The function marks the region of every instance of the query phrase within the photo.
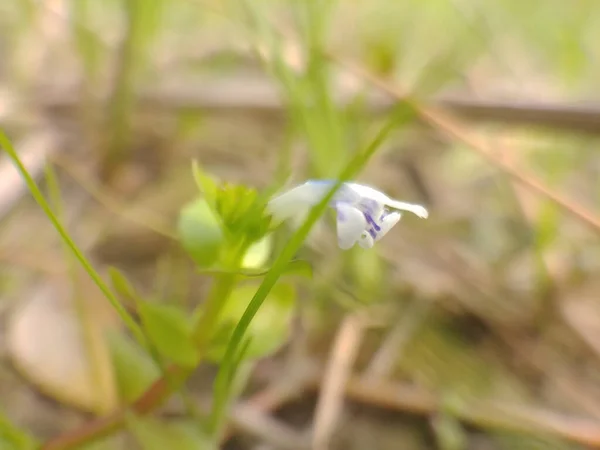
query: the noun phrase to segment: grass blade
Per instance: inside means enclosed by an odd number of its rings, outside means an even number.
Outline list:
[[[23,164],[7,136],[0,129],[0,145],[8,155],[13,162],[23,178],[32,195],[44,212],[54,227],[65,244],[114,308],[122,320],[142,345],[146,348],[146,340],[141,329],[132,317],[119,302],[111,290],[71,238],[66,230],[62,225],[37,185]]]

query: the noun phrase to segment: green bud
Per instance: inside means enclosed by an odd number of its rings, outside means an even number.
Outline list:
[[[206,200],[202,199],[196,199],[182,208],[179,218],[178,227],[178,233],[183,247],[200,267],[210,267],[218,261],[221,249],[224,243],[225,239],[219,220],[215,215]]]

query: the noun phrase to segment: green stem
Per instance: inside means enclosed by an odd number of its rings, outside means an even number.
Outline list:
[[[73,303],[78,319],[78,324],[80,332],[84,342],[84,347],[88,355],[87,361],[91,372],[91,381],[96,388],[96,395],[95,400],[96,406],[104,404],[105,400],[101,397],[108,393],[108,388],[103,382],[101,374],[102,372],[101,359],[95,337],[95,325],[88,309],[86,305],[77,271],[78,267],[68,246],[63,241],[62,245],[73,290]],[[46,165],[46,182],[49,194],[49,198],[54,207],[56,216],[60,221],[64,221],[64,206],[61,195],[61,191],[57,176],[51,164]]]
[[[202,313],[198,318],[194,327],[193,334],[193,340],[200,354],[204,353],[213,335],[213,331],[218,320],[221,311],[233,289],[237,278],[236,273],[225,273],[220,275],[216,278],[214,286],[205,304],[202,305]]]
[[[2,449],[2,442],[10,441],[16,448],[25,450],[26,449],[33,449],[38,445],[34,439],[24,431],[18,428],[14,425],[0,412],[0,446]]]
[[[242,361],[236,368],[232,375],[232,379],[229,384],[227,391],[225,402],[217,402],[214,406],[209,421],[209,429],[211,436],[217,443],[222,437],[224,428],[227,423],[227,414],[230,408],[232,401],[241,395],[249,381],[255,366],[255,361]]]
[[[109,137],[106,148],[101,172],[102,180],[109,180],[117,166],[125,160],[131,137],[131,118],[134,101],[133,85],[139,56],[136,52],[136,41],[140,39],[140,17],[135,0],[125,0],[123,9],[126,14],[126,27],[125,36],[118,49],[116,57],[116,67],[113,86],[111,90],[106,125],[106,131]]]
[[[145,347],[147,347],[147,342],[141,328],[119,302],[116,297],[75,243],[71,238],[54,213],[37,185],[21,161],[7,136],[0,130],[0,145],[5,151],[13,162],[23,178],[34,198],[51,222],[66,245],[71,251],[88,274],[104,295],[139,342]]]
[[[218,274],[215,279],[212,289],[207,298],[206,302],[197,309],[194,314],[196,318],[192,336],[194,342],[198,351],[201,356],[205,353],[211,339],[212,339],[215,326],[218,322],[218,318],[238,279],[242,260],[250,245],[243,241],[238,248],[231,252],[230,256],[223,261],[224,266],[227,270]]]

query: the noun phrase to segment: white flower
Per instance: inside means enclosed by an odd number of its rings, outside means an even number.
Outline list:
[[[411,212],[421,218],[428,218],[428,212],[423,206],[394,200],[374,188],[360,184],[347,182],[340,187],[332,199],[330,206],[336,210],[337,216],[337,226],[338,246],[343,249],[351,249],[357,242],[362,248],[370,248],[388,232],[400,219],[402,214],[398,210]],[[312,206],[320,202],[333,186],[334,181],[324,180],[310,180],[272,199],[267,206],[267,210],[277,222],[305,216]]]

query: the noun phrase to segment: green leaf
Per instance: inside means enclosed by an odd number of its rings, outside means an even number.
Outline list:
[[[553,202],[547,201],[542,204],[539,213],[539,215],[536,221],[536,230],[535,237],[539,250],[545,250],[554,242],[558,235],[560,215],[557,207]]]
[[[294,260],[289,262],[282,272],[282,276],[286,276],[293,275],[299,276],[311,279],[313,278],[313,268],[311,264],[307,261],[303,260]]]
[[[39,444],[37,444],[34,438],[25,431],[17,427],[0,411],[0,449],[34,450]]]
[[[502,430],[495,431],[488,430],[488,436],[498,450],[582,450],[586,448],[561,438],[546,434],[536,433],[533,431],[529,433],[523,432],[514,432]]]
[[[268,231],[271,221],[269,216],[265,214],[265,208],[266,204],[256,190],[242,185],[226,184],[218,191],[216,209],[224,227],[228,231],[228,236],[232,236],[233,240],[240,242],[254,242],[263,238]]]
[[[138,398],[160,375],[159,367],[155,363],[149,354],[127,336],[119,332],[109,332],[107,336],[116,378],[120,399],[126,403],[130,403]]]
[[[130,414],[126,420],[128,428],[140,445],[145,450],[164,450],[168,449],[187,450],[213,450],[216,448],[207,436],[201,433],[197,425],[190,421],[179,420],[167,423],[151,417],[143,417]]]
[[[461,424],[457,419],[450,415],[446,414],[438,414],[433,420],[433,431],[434,429],[436,439],[441,450],[463,450],[467,448],[468,439],[466,433]]]
[[[245,338],[236,357],[224,372],[220,372],[220,376],[215,379],[213,390],[213,405],[208,424],[208,430],[212,436],[220,435],[219,428],[223,426],[225,416],[227,412],[230,402],[242,393],[250,378],[254,364],[245,362],[247,352],[252,341],[252,338]]]
[[[203,172],[198,162],[193,160],[192,165],[192,171],[195,182],[198,188],[210,206],[213,212],[216,214],[216,207],[218,188],[217,182],[211,177]]]
[[[124,0],[124,9],[128,25],[127,30],[128,30],[127,39],[131,41],[132,50],[137,57],[146,60],[154,42],[161,30],[161,22],[165,8],[162,0]]]
[[[124,297],[128,299],[136,299],[138,296],[135,290],[123,274],[116,268],[112,266],[108,268],[108,274],[110,278],[112,285],[116,292],[120,294]]]
[[[113,434],[88,443],[77,447],[78,450],[113,450],[116,448],[122,447],[123,440],[123,436],[119,434]]]
[[[227,222],[232,222],[243,221],[244,217],[250,212],[258,196],[257,190],[241,185],[237,185],[227,184],[220,193],[218,200],[221,216],[221,217],[230,219]]]
[[[139,302],[138,307],[140,316],[145,329],[151,340],[160,354],[183,367],[193,367],[197,364],[199,357],[198,353],[192,342],[192,322],[189,316],[182,310],[170,305],[146,302]]]
[[[248,360],[262,358],[272,354],[280,348],[289,339],[290,324],[293,317],[296,297],[296,292],[294,286],[288,283],[278,283],[271,291],[249,327],[248,334],[251,340],[249,345],[242,358]],[[237,286],[232,292],[219,318],[219,330],[212,341],[208,356],[210,360],[217,362],[222,359],[234,328],[242,316],[250,300],[255,293],[258,286],[255,282]]]
[[[222,247],[225,241],[225,238],[218,219],[209,205],[207,200],[203,199],[196,199],[185,206],[181,211],[178,224],[178,232],[182,245],[196,263],[201,267],[209,267],[216,263],[219,258]]]
[[[263,267],[268,260],[272,250],[272,239],[269,234],[262,239],[252,245],[245,254],[241,264],[244,269],[257,269]]]
[[[83,63],[87,79],[95,81],[101,68],[102,58],[106,51],[100,39],[94,32],[90,30],[90,22],[89,18],[93,15],[91,0],[80,0],[71,2],[73,18],[70,22],[73,28],[76,46]]]

